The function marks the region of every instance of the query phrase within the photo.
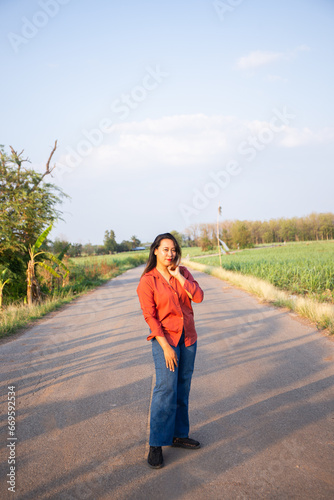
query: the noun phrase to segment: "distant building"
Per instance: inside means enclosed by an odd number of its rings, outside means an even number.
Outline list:
[[[140,246],[136,247],[132,250],[137,251],[142,250],[146,250],[146,247],[143,247]]]

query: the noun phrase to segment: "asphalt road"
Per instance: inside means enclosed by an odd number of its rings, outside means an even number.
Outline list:
[[[148,418],[154,371],[149,342],[145,341],[148,331],[135,293],[142,267],[129,271],[43,320],[20,336],[0,345],[1,409],[0,454],[0,499],[59,499],[63,500],[100,499],[189,499],[193,500],[212,499],[334,499],[334,342],[287,312],[260,304],[255,298],[213,277],[193,272],[205,292],[204,303],[194,305],[197,330],[199,335],[197,356],[190,401],[191,436],[202,443],[202,449],[191,451],[164,446],[165,467],[154,471],[147,466]],[[9,386],[15,385],[16,417],[16,441],[8,440],[7,417],[7,395]],[[7,490],[8,458],[15,458],[15,494]]]

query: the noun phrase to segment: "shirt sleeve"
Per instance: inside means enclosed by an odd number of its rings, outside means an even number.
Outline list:
[[[141,279],[137,288],[137,292],[139,299],[144,318],[148,325],[151,331],[150,335],[147,338],[148,341],[157,336],[165,336],[160,322],[158,318],[157,310],[156,305],[154,299],[154,293],[151,285],[144,275]]]
[[[187,268],[183,267],[182,270],[183,277],[187,279],[186,280],[183,286],[184,289],[191,294],[193,302],[198,303],[202,302],[204,297],[204,293],[202,289],[200,287],[197,281],[195,281],[193,277]]]

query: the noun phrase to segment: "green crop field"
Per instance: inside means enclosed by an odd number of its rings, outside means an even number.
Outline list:
[[[202,251],[200,246],[196,247],[198,246],[194,247],[182,247],[182,257],[186,259],[189,255],[190,260],[192,257],[204,255],[208,255],[217,253],[217,247],[212,250]]]
[[[144,262],[147,260],[149,253],[148,251],[133,251],[129,252],[125,252],[116,254],[107,255],[89,256],[76,257],[70,259],[73,265],[78,266],[86,265],[90,266],[104,262],[108,264],[115,263],[119,264],[127,262],[139,263],[139,264]]]
[[[270,282],[278,288],[289,291],[293,294],[300,294],[315,297],[318,301],[334,303],[334,241],[317,241],[319,242],[293,243],[271,248],[260,248],[245,250],[228,255],[222,255],[222,267],[227,270],[239,272],[243,274],[252,275]],[[219,267],[219,257],[211,257],[196,258],[195,262]]]

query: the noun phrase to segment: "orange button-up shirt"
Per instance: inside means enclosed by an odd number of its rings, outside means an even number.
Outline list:
[[[177,279],[171,276],[169,282],[164,278],[156,268],[150,271],[141,277],[137,290],[138,295],[144,317],[149,326],[151,331],[146,340],[150,340],[157,336],[164,336],[171,346],[177,346],[184,327],[185,337],[185,345],[189,346],[195,343],[197,339],[197,334],[195,328],[193,311],[190,299],[186,292],[190,293],[194,302],[199,303],[203,300],[203,292],[199,285],[194,279],[190,272],[184,267],[180,265],[180,271],[186,280],[183,287]]]

